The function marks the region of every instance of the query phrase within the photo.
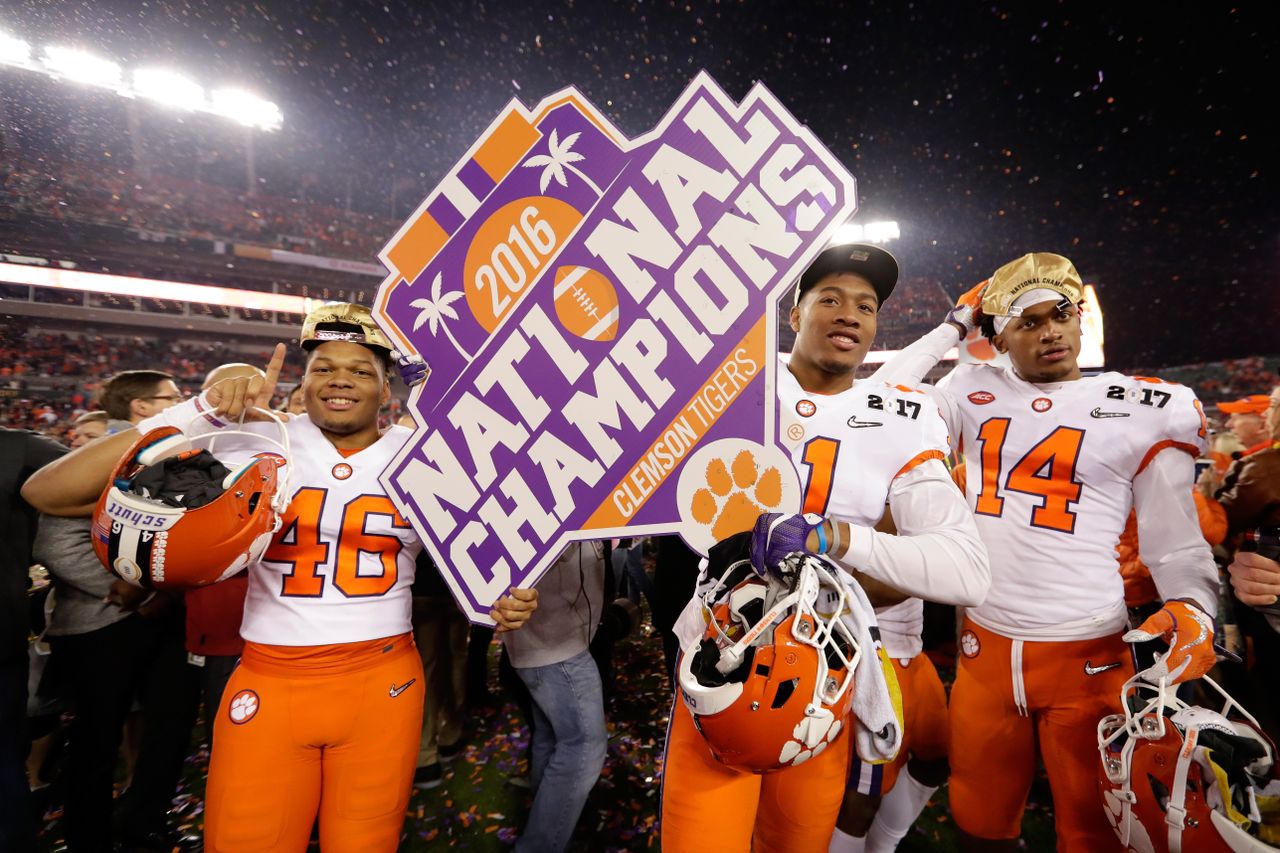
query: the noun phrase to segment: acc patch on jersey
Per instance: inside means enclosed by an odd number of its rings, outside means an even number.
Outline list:
[[[229,703],[228,715],[232,722],[238,725],[246,723],[255,716],[260,706],[260,699],[254,690],[245,689],[236,693]]]

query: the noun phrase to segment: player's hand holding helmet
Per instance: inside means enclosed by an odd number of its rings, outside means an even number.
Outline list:
[[[1169,645],[1168,652],[1158,657],[1153,665],[1138,674],[1152,684],[1164,679],[1170,684],[1177,684],[1202,677],[1214,666],[1216,659],[1214,644],[1214,623],[1210,616],[1195,605],[1180,600],[1168,600],[1160,610],[1150,616],[1138,628],[1125,633],[1124,642],[1137,643],[1161,639]]]
[[[261,557],[281,523],[280,518],[288,502],[288,433],[277,419],[281,440],[227,428],[219,434],[247,433],[284,453],[262,452],[228,469],[210,450],[193,448],[190,439],[174,426],[164,426],[145,433],[118,462],[97,505],[92,524],[92,546],[105,567],[124,580],[143,589],[196,587],[226,579]]]
[[[1124,713],[1107,716],[1098,724],[1099,774],[1104,810],[1125,849],[1153,853],[1173,851],[1259,851],[1272,849],[1261,842],[1280,840],[1273,825],[1263,823],[1267,814],[1280,815],[1280,781],[1273,779],[1275,747],[1251,715],[1209,677],[1200,682],[1224,699],[1220,710],[1188,705],[1162,684],[1150,684],[1137,675],[1125,683],[1120,695]]]
[[[707,627],[699,646],[686,652],[680,662],[678,678],[682,698],[713,754],[724,764],[755,772],[766,772],[802,763],[826,749],[845,729],[854,689],[854,672],[862,650],[841,618],[848,600],[835,566],[821,557],[796,553],[783,562],[777,574],[759,576],[747,558],[732,562],[700,600]]]
[[[764,513],[757,518],[751,534],[750,556],[752,565],[758,574],[778,573],[784,560],[793,553],[806,553],[810,551],[807,543],[810,533],[817,531],[820,538],[818,551],[825,553],[828,545],[824,528],[825,518],[815,514]]]
[[[982,301],[989,280],[983,280],[958,298],[955,304],[949,311],[944,320],[957,327],[962,340],[981,324],[983,318],[982,307]]]

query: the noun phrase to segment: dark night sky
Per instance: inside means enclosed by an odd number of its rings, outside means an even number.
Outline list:
[[[264,168],[326,185],[352,174],[366,193],[365,205],[385,212],[392,179],[412,179],[402,195],[420,198],[461,155],[511,96],[532,103],[564,85],[576,85],[628,134],[643,132],[658,120],[697,70],[705,68],[736,99],[760,79],[844,161],[859,181],[863,221],[892,217],[901,223],[904,237],[891,245],[906,274],[933,276],[955,294],[1023,251],[1053,250],[1071,257],[1087,280],[1100,282],[1110,364],[1123,368],[1280,352],[1273,326],[1280,322],[1280,207],[1276,200],[1276,140],[1267,120],[1276,103],[1277,36],[1264,5],[1045,3],[536,3],[186,2],[61,2],[22,0],[0,9],[0,27],[40,44],[74,42],[131,64],[169,64],[208,84],[240,83],[281,104],[287,128],[264,143]]]

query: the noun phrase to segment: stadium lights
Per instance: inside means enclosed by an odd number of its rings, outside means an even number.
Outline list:
[[[24,40],[0,32],[0,64],[4,64],[27,68],[31,66],[30,45]]]
[[[846,223],[838,228],[830,242],[831,245],[840,245],[857,242],[884,243],[900,237],[900,229],[897,221],[880,221],[864,224]]]
[[[82,83],[114,89],[120,87],[122,80],[121,67],[116,63],[79,49],[53,46],[46,46],[43,53],[43,65],[51,74]]]
[[[204,91],[197,83],[175,72],[159,69],[139,69],[133,72],[133,90],[136,95],[175,107],[193,110],[205,100]]]
[[[278,129],[282,122],[282,116],[277,105],[238,89],[220,89],[212,93],[210,112],[232,119],[248,126],[266,129]]]
[[[9,66],[46,75],[55,79],[72,81],[112,90],[127,98],[142,98],[173,107],[221,116],[249,127],[267,131],[280,130],[284,117],[276,104],[239,89],[225,88],[215,90],[209,97],[199,84],[178,72],[153,68],[137,69],[131,73],[131,85],[125,81],[124,69],[117,63],[83,50],[61,46],[45,46],[38,57],[34,57],[31,43],[0,31],[0,66]]]

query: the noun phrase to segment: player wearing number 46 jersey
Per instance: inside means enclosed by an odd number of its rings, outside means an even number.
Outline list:
[[[398,845],[417,755],[424,695],[421,662],[412,640],[410,587],[420,542],[378,483],[379,475],[411,433],[402,427],[379,431],[377,413],[389,397],[390,347],[361,305],[329,305],[309,314],[300,340],[308,355],[303,387],[307,413],[287,421],[289,482],[292,493],[280,525],[263,557],[251,567],[242,631],[246,646],[217,711],[208,787],[205,849],[232,852],[305,850],[317,814],[322,848],[327,851],[392,851]],[[244,435],[217,435],[236,421],[265,418],[285,354],[279,345],[264,376],[230,379],[128,432],[87,446],[34,481],[29,499],[47,512],[73,516],[103,488],[118,456],[142,434],[161,427],[181,429],[190,439],[213,438],[213,451],[230,458],[277,448]],[[520,627],[536,605],[536,593],[515,589],[490,612],[502,631]],[[278,425],[245,423],[246,429],[277,436]]]
[[[1173,649],[1143,673],[1146,678],[1174,683],[1201,676],[1213,664],[1212,621],[1216,603],[1216,572],[1191,499],[1194,458],[1204,450],[1206,427],[1199,402],[1187,387],[1112,372],[1084,378],[1076,362],[1080,343],[1080,278],[1070,261],[1056,254],[1027,255],[997,270],[988,284],[965,295],[943,325],[908,348],[882,370],[896,381],[917,381],[957,339],[979,324],[999,351],[1009,354],[1013,369],[962,364],[938,384],[940,408],[966,457],[968,500],[991,560],[992,586],[986,601],[966,612],[957,679],[951,695],[951,805],[964,849],[1008,849],[1018,838],[1025,799],[1036,770],[1037,744],[1051,783],[1059,850],[1097,851],[1117,848],[1097,793],[1096,728],[1134,669],[1127,641],[1168,638]],[[1136,512],[1142,560],[1149,568],[1166,606],[1137,630],[1125,635],[1126,613],[1115,548],[1132,506]]]

